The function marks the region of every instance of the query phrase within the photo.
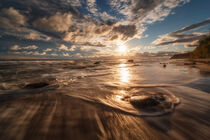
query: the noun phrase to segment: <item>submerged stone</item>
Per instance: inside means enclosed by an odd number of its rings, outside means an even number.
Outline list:
[[[25,88],[29,88],[32,89],[45,87],[49,85],[49,83],[45,82],[41,82],[37,83],[31,83],[25,86]]]

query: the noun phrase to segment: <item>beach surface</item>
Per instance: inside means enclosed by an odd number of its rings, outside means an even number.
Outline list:
[[[0,140],[13,139],[19,140],[26,139],[34,140],[32,139],[75,139],[79,140],[86,139],[117,139],[121,140],[132,139],[137,140],[144,139],[153,140],[172,139],[176,140],[187,139],[197,139],[210,140],[210,134],[210,71],[201,69],[194,64],[186,65],[184,60],[170,60],[166,58],[145,58],[129,62],[125,59],[113,60],[101,60],[97,64],[95,60],[86,60],[28,61],[0,61]],[[204,67],[208,67],[207,63]]]

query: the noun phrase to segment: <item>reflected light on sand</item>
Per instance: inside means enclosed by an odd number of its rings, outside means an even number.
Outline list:
[[[128,83],[130,79],[130,76],[129,69],[128,69],[126,64],[120,64],[119,73],[120,71],[120,81],[123,83]]]

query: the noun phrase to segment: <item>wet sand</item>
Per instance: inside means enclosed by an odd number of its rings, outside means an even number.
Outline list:
[[[172,62],[170,63],[175,64],[179,66],[185,66],[194,67],[200,69],[202,71],[210,73],[210,59],[197,59],[191,60],[185,59],[181,59],[179,60],[175,60]]]
[[[159,62],[152,63],[148,62],[135,64],[121,64],[115,62],[112,66],[108,61],[106,64],[95,67],[91,67],[80,69],[81,66],[76,66],[77,69],[65,68],[71,64],[64,62],[37,62],[33,63],[26,64],[18,64],[16,69],[10,69],[16,65],[12,64],[8,64],[7,69],[4,67],[2,76],[4,84],[1,85],[0,94],[0,140],[20,140],[24,139],[37,140],[37,139],[46,140],[70,139],[81,140],[85,139],[92,140],[94,139],[139,140],[143,139],[148,140],[166,140],[170,139],[179,140],[185,139],[196,140],[210,140],[210,103],[209,84],[202,81],[199,85],[194,82],[198,79],[209,81],[208,75],[202,75],[199,70],[186,66],[175,66],[169,63],[164,69]],[[172,111],[157,115],[149,116],[144,114],[137,108],[133,107],[122,100],[111,99],[118,96],[126,94],[131,96],[135,94],[140,95],[146,91],[156,93],[160,91],[169,95],[173,95],[179,99],[180,103],[174,106]],[[41,83],[33,83],[34,79]],[[131,109],[135,110],[134,114]],[[47,80],[50,84],[46,84]],[[201,86],[205,86],[206,90]],[[20,73],[16,74],[18,70]]]
[[[210,99],[208,94],[202,93],[202,96],[197,96],[202,92],[194,89],[189,88],[190,93],[182,93],[183,87],[168,87],[168,90],[173,91],[180,98],[182,103],[176,107],[176,110],[172,113],[161,116],[151,117],[144,117],[136,116],[122,112],[101,104],[96,104],[80,99],[69,96],[62,93],[52,93],[50,92],[25,95],[19,98],[15,98],[9,99],[0,103],[0,139],[57,139],[114,139],[171,139],[204,139],[208,140],[210,137],[210,116]]]

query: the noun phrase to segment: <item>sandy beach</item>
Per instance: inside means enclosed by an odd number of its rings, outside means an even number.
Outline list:
[[[133,64],[126,63],[119,61],[114,63],[106,62],[105,64],[86,68],[72,75],[77,75],[76,79],[67,82],[65,78],[61,80],[65,85],[60,85],[61,79],[53,80],[53,78],[48,78],[50,85],[43,85],[32,87],[28,86],[27,88],[21,85],[9,88],[9,82],[6,89],[1,90],[0,99],[0,139],[15,139],[19,140],[24,139],[105,139],[149,139],[147,140],[156,139],[201,139],[208,140],[210,137],[209,129],[210,131],[210,112],[209,108],[210,104],[210,97],[209,93],[186,85],[195,80],[194,76],[198,74],[198,69],[193,68],[194,72],[182,73],[185,66],[177,66],[169,63],[165,69],[159,62],[152,62],[152,64],[145,62],[140,62]],[[181,101],[177,104],[168,104],[172,110],[166,108],[162,110],[162,114],[157,115],[150,112],[142,113],[141,108],[137,108],[128,102],[123,100],[120,96],[128,95],[134,97],[143,93],[147,94],[147,92],[150,94],[163,93],[165,98],[166,95],[174,96]],[[40,68],[56,65],[58,62],[52,62],[49,64],[46,62],[36,62],[34,65],[42,64]],[[167,81],[172,69],[179,70],[175,75],[176,79],[172,76],[171,81]],[[159,75],[154,74],[147,75],[146,71],[150,73],[147,69],[152,67]],[[140,80],[137,76],[137,68],[142,75],[138,76],[148,80]],[[63,71],[57,75],[66,77],[68,74]],[[123,75],[119,75],[119,71],[114,74],[113,70],[121,70]],[[66,66],[68,62],[62,62],[62,66]],[[46,79],[45,71],[41,77]],[[166,76],[160,79],[159,78],[162,74]],[[6,88],[6,80],[3,87]],[[179,78],[185,79],[185,81],[180,80]],[[30,66],[26,64],[26,69]],[[25,81],[30,80],[26,77]],[[180,74],[186,77],[178,76]],[[157,75],[156,81],[154,75]],[[113,80],[106,81],[111,78]],[[106,70],[103,66],[106,65]],[[53,71],[50,75],[53,76]],[[154,79],[149,79],[150,76]],[[79,66],[77,65],[77,72]]]

